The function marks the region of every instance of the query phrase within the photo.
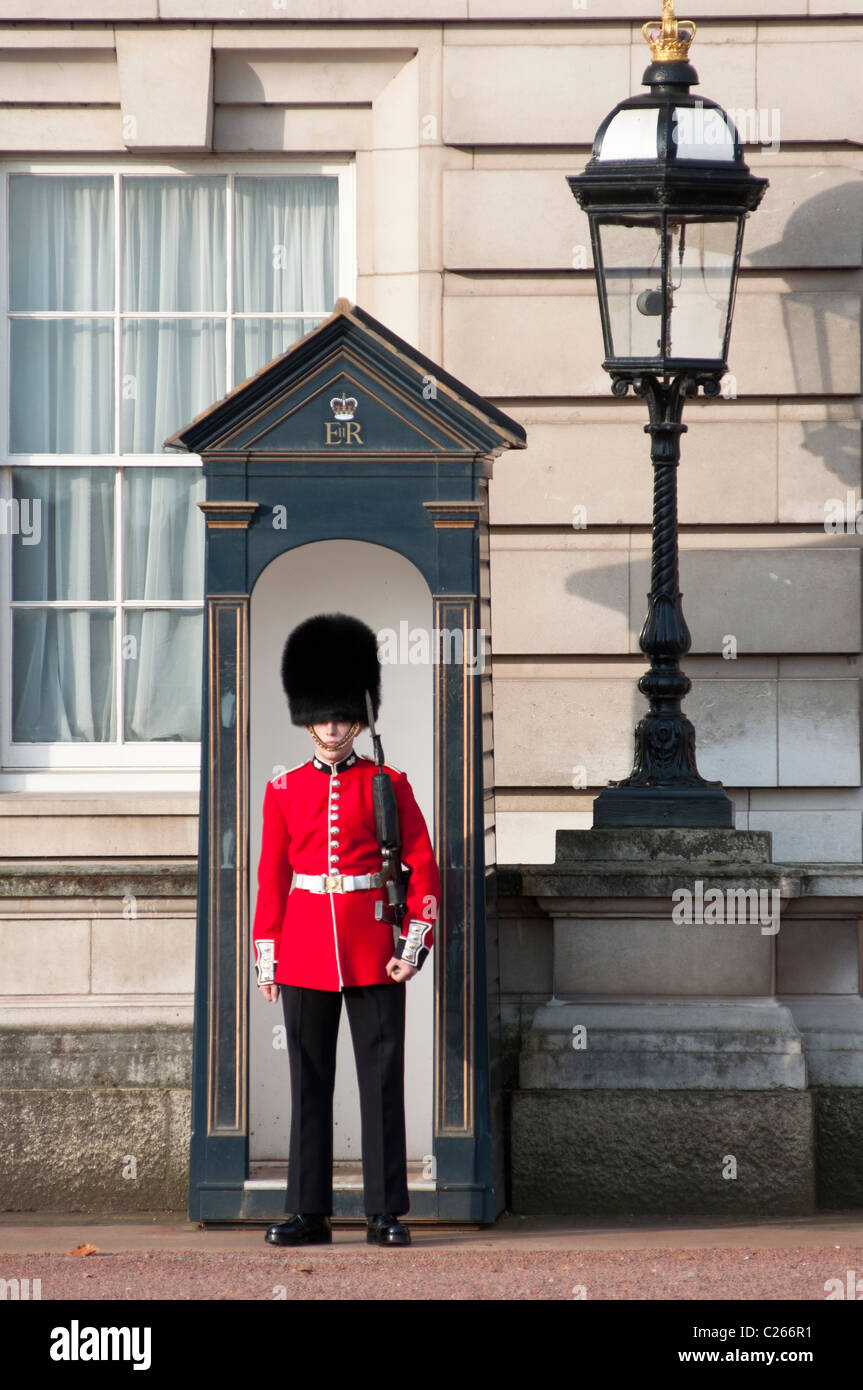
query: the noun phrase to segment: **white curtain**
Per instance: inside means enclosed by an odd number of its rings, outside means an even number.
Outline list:
[[[228,313],[253,316],[233,319],[234,381],[242,380],[284,350],[333,307],[338,259],[338,179],[238,177],[234,182],[233,304],[228,304],[226,178],[122,178],[121,380],[114,380],[114,322],[102,315],[115,311],[114,198],[112,178],[15,175],[10,180],[11,439],[13,453],[116,454],[115,411],[120,411],[120,453],[160,454],[165,438],[226,393]],[[26,547],[18,536],[13,550],[14,600],[51,604],[52,600],[126,600],[124,631],[122,738],[135,741],[200,738],[201,612],[169,607],[179,599],[200,600],[203,587],[203,522],[195,503],[204,493],[198,471],[168,467],[128,469],[122,500],[124,558],[121,594],[114,592],[114,469],[14,469],[16,495],[42,498],[42,543]],[[115,707],[115,612],[45,608],[13,612],[13,736],[16,741],[115,741],[121,714]],[[14,314],[72,312],[75,319],[14,318]],[[261,320],[260,312],[311,315],[300,319]],[[136,599],[166,605],[155,609],[135,608]]]
[[[234,326],[234,361],[233,382],[237,386],[252,376],[262,367],[285,352],[298,340],[317,325],[318,320],[312,319],[271,320],[251,319],[237,319]]]
[[[13,612],[13,738],[19,742],[109,741],[117,738],[114,673],[115,617],[111,610],[15,608]],[[30,518],[39,503],[39,543],[27,544],[23,534],[14,536],[14,600],[27,602],[101,600],[114,598],[114,468],[66,469],[16,469],[13,473],[13,496],[28,503]],[[205,496],[201,470],[185,468],[130,468],[123,479],[123,589],[125,598],[170,604],[174,600],[200,600],[202,594],[204,522],[196,503]],[[122,642],[125,740],[197,740],[200,736],[201,610],[128,607]]]
[[[103,610],[34,608],[13,610],[13,737],[17,742],[104,741],[117,737],[113,689],[113,613]],[[13,496],[28,507],[29,537],[20,532],[13,537],[13,600],[34,602],[103,600],[114,597],[114,468],[29,469],[12,470]]]
[[[329,178],[292,177],[288,178],[238,177],[234,184],[234,239],[233,262],[234,308],[238,314],[271,313],[329,313],[334,303],[338,257],[338,179]],[[240,384],[288,348],[316,325],[316,319],[272,320],[237,318],[234,328],[233,385]]]
[[[127,741],[183,740],[198,741],[201,735],[201,683],[202,621],[200,612],[169,610],[127,610],[125,628],[126,647],[132,655],[124,661],[125,686],[124,737]]]
[[[125,320],[123,328],[122,361],[123,386],[121,447],[124,454],[159,453],[166,438],[176,430],[190,423],[203,410],[226,394],[225,323],[220,321],[182,320]]]
[[[114,309],[114,242],[113,181],[109,177],[10,176],[10,311],[86,311],[89,315]],[[11,319],[11,449],[13,453],[114,453],[113,326],[110,319]]]
[[[224,178],[167,179],[147,178],[123,178],[124,239],[123,244],[122,307],[124,311],[224,311],[226,307],[226,182]]]
[[[226,251],[226,182],[224,178],[180,179],[127,178],[123,180],[123,312],[139,311],[180,312],[225,311],[227,290]],[[121,406],[123,453],[159,453],[166,438],[227,392],[225,320],[198,319],[123,319]]]
[[[19,311],[112,312],[114,304],[113,178],[104,176],[10,175],[10,310]]]
[[[334,301],[335,274],[338,261],[337,232],[338,179],[330,178],[291,177],[287,178],[239,177],[234,182],[234,306],[237,312],[289,313],[294,312],[329,313]]]
[[[196,502],[204,499],[204,481],[197,469],[127,469],[124,479],[124,593],[129,600],[201,599],[204,561],[204,521]],[[201,688],[201,611],[128,608],[125,615],[124,670],[124,738],[130,741],[200,739]]]

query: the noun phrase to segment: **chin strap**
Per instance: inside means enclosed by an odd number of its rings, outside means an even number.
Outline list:
[[[343,738],[334,743],[329,743],[321,739],[316,733],[313,725],[307,725],[307,730],[310,734],[317,745],[321,748],[329,752],[336,751],[355,739],[360,730],[361,726],[360,721],[355,721]]]

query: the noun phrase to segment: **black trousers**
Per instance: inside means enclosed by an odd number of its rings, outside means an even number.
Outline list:
[[[347,987],[341,992],[280,985],[285,1021],[291,1080],[292,1108],[286,1212],[332,1214],[333,1106],[338,1031],[343,992],[351,1031],[360,1095],[364,1201],[366,1213],[406,1213],[410,1207],[407,1186],[404,1096],[405,983]]]

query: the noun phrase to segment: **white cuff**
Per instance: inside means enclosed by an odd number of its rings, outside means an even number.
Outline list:
[[[433,932],[433,922],[411,920],[408,925],[408,931],[406,936],[401,936],[396,945],[395,952],[396,958],[401,959],[419,970],[430,951]]]
[[[254,942],[256,959],[255,964],[258,985],[274,984],[275,967],[276,963],[275,956],[275,941],[271,938],[262,938]]]

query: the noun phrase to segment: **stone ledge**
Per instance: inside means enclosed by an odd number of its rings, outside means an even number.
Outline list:
[[[0,1028],[10,1030],[66,1030],[111,1029],[177,1028],[192,1029],[194,1002],[191,993],[173,995],[54,995],[47,999],[45,995],[31,996],[0,996]]]
[[[701,880],[705,891],[712,887],[777,890],[783,900],[804,896],[805,889],[802,874],[789,867],[767,864],[719,864],[693,861],[674,865],[636,863],[615,865],[610,863],[558,866],[508,866],[498,871],[498,891],[501,896],[530,897],[538,899],[616,899],[649,898],[670,899],[672,894]],[[863,892],[863,866],[857,869],[858,891]]]
[[[556,837],[556,867],[572,863],[618,863],[622,861],[651,862],[658,859],[670,863],[693,863],[737,866],[746,863],[762,865],[771,861],[771,836],[769,832],[713,828],[600,828],[585,830],[558,830]]]
[[[629,1003],[584,1001],[543,1006],[537,1010],[523,1043],[520,1061],[521,1090],[590,1090],[623,1089],[759,1091],[779,1089],[804,1090],[807,1078],[801,1040],[790,1011],[772,1000],[685,1001],[676,998],[667,1002],[638,1000]],[[574,1047],[574,1041],[583,1041],[584,1047]]]
[[[103,791],[57,792],[16,792],[0,792],[0,819],[9,816],[104,816],[137,818],[150,815],[188,817],[197,817],[199,810],[199,793],[181,792],[172,793],[139,791],[132,793],[107,793]]]
[[[860,1088],[863,1094],[863,1000],[858,996],[827,996],[804,998],[784,995],[780,1001],[790,1012],[803,1041],[810,1086],[821,1088],[853,1089]]]
[[[35,1090],[101,1088],[107,1087],[188,1088],[191,1084],[192,1040],[191,1029],[185,1026],[156,1025],[132,1027],[127,1026],[110,1029],[94,1026],[71,1029],[58,1028],[49,1033],[22,1028],[0,1030],[0,1066],[7,1089]]]
[[[557,830],[555,863],[506,865],[497,870],[499,896],[546,898],[668,898],[677,890],[700,878],[705,886],[740,887],[778,891],[783,900],[811,897],[863,897],[863,862],[772,863],[770,832],[703,829],[605,827],[582,830]]]
[[[131,895],[146,897],[195,897],[197,892],[197,860],[192,858],[164,859],[124,859],[113,860],[71,859],[60,861],[0,860],[0,898],[25,898],[102,897],[113,898]]]
[[[863,863],[748,865],[720,865],[692,862],[671,867],[640,864],[615,866],[606,864],[559,868],[555,865],[519,865],[498,867],[498,892],[501,897],[526,898],[670,898],[673,892],[699,879],[703,881],[705,893],[710,886],[777,890],[783,900],[816,898],[863,899]]]

